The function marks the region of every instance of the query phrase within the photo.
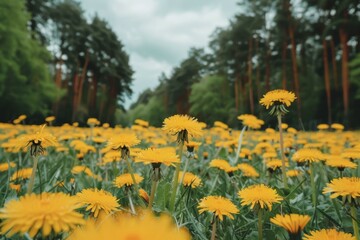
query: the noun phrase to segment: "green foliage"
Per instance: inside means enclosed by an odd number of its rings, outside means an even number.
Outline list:
[[[37,113],[43,115],[47,114],[52,102],[60,97],[60,92],[51,81],[47,63],[50,59],[49,53],[36,40],[32,39],[30,33],[26,27],[29,16],[24,10],[24,1],[0,1],[0,36],[7,36],[0,38],[0,45],[1,49],[0,54],[0,108],[2,121],[11,119],[21,114],[32,114]]]
[[[140,104],[138,105],[134,108],[129,111],[128,111],[127,115],[130,123],[133,123],[135,119],[139,118],[150,122],[155,126],[161,126],[165,115],[165,110],[163,104],[161,100],[158,96],[154,95],[149,100],[147,104]]]
[[[228,122],[230,109],[233,107],[231,103],[232,103],[225,77],[217,75],[213,75],[204,77],[201,81],[192,85],[192,89],[190,97],[190,102],[191,106],[190,110],[190,114],[195,116],[209,124],[211,124],[217,120],[225,122]]]
[[[356,87],[357,85],[357,90],[355,98],[360,99],[360,54],[356,54],[358,55],[351,61],[349,65],[350,65],[350,71],[351,81]]]

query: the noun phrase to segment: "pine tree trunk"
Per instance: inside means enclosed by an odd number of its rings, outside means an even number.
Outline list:
[[[332,62],[333,76],[335,89],[338,90],[338,84],[339,86],[338,79],[338,75],[336,59],[336,55],[335,46],[333,38],[330,40],[331,54]]]
[[[234,86],[235,103],[236,114],[237,113],[239,113],[239,93],[238,95],[239,91],[239,74],[237,74],[235,79]]]
[[[83,88],[85,79],[86,79],[87,68],[89,63],[89,55],[90,54],[86,53],[85,61],[82,69],[81,76],[79,82],[79,91],[77,106],[81,106],[80,105],[82,98]]]
[[[289,27],[289,33],[291,44],[291,49],[292,67],[294,81],[295,91],[297,99],[297,109],[298,117],[301,118],[301,106],[300,89],[299,84],[298,69],[297,65],[296,48],[295,40],[294,35],[294,31],[292,27]]]
[[[256,85],[255,87],[257,91],[256,90],[257,95],[256,98],[258,101],[261,97],[262,91],[261,92],[260,79],[260,64],[258,63],[256,67],[256,72],[255,85]],[[255,51],[258,57],[260,57],[259,50],[259,43],[258,38],[256,38]]]
[[[342,87],[343,93],[344,113],[345,121],[349,120],[348,119],[349,103],[349,79],[348,58],[348,48],[347,44],[348,38],[347,34],[343,28],[340,28],[339,31],[340,39],[342,50]]]
[[[253,92],[252,75],[252,56],[253,40],[251,37],[249,40],[248,58],[248,70],[249,88],[249,96],[250,108],[251,114],[254,114],[254,99]]]
[[[266,48],[266,54],[265,59],[266,63],[265,72],[265,88],[266,92],[270,91],[270,49],[269,44],[267,41]]]
[[[328,123],[331,124],[332,122],[331,115],[331,93],[330,89],[331,89],[330,83],[329,72],[328,59],[327,44],[325,39],[323,39],[323,55],[324,73],[325,87],[327,100],[328,114]]]
[[[287,89],[287,85],[286,72],[286,64],[287,58],[286,60],[287,54],[287,43],[285,39],[282,45],[282,87],[283,89]]]

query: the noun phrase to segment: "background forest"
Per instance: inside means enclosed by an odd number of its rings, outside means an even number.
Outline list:
[[[10,122],[22,113],[31,116],[29,123],[42,123],[45,116],[56,115],[56,124],[77,121],[83,125],[90,116],[112,124],[130,125],[136,118],[141,118],[156,126],[160,126],[164,118],[176,113],[189,114],[210,125],[217,119],[237,128],[236,116],[245,113],[252,113],[265,120],[268,126],[276,126],[263,108],[256,103],[267,90],[282,88],[293,91],[297,96],[297,101],[284,121],[297,128],[310,130],[315,128],[317,124],[339,122],[352,129],[360,127],[360,52],[360,4],[358,0],[303,0],[299,1],[281,0],[238,0],[239,13],[229,20],[229,27],[214,29],[207,47],[190,49],[187,57],[167,75],[159,73],[159,84],[156,88],[145,90],[127,111],[123,106],[124,99],[132,94],[131,86],[134,70],[129,63],[129,56],[120,40],[105,20],[98,16],[86,19],[80,3],[73,0],[38,0],[16,1],[0,0],[0,37],[0,54],[0,121]]]

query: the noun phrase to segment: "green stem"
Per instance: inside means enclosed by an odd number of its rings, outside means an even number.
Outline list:
[[[284,145],[283,140],[283,135],[282,124],[281,115],[279,112],[277,115],[278,123],[280,138],[280,149],[282,164],[282,169],[283,183],[285,188],[287,188],[288,184],[287,183],[286,169],[285,164]]]
[[[215,178],[209,193],[210,196],[213,191],[215,187],[218,180],[219,176],[220,173],[218,173]]]
[[[190,158],[188,156],[186,159],[184,168],[182,178],[181,176],[181,180],[179,184],[181,186],[183,182],[185,176],[189,163]]]
[[[131,165],[130,161],[127,155],[125,155],[124,158],[127,164],[128,170],[131,176],[133,183],[133,185],[135,188],[136,193],[138,193],[138,185],[135,178],[134,172]]]
[[[37,155],[33,157],[33,165],[32,172],[29,182],[27,192],[27,194],[31,194],[34,186],[35,176],[37,168],[38,163],[38,159],[39,157]]]
[[[159,176],[159,168],[155,168],[154,171],[154,176],[152,181],[151,192],[149,200],[148,207],[150,209],[152,209],[153,201],[154,203],[155,194],[158,182]]]
[[[182,158],[182,155],[184,143],[183,141],[180,142],[179,151],[179,155],[180,163],[178,163],[176,164],[176,168],[173,179],[172,186],[172,191],[170,201],[169,209],[172,214],[175,208],[175,203],[177,191],[179,181],[178,180],[180,169],[181,162]]]
[[[127,191],[128,195],[128,198],[130,207],[132,214],[136,215],[136,213],[132,199],[131,195],[131,191],[129,190]]]
[[[214,215],[214,221],[213,219],[212,227],[211,240],[215,240],[216,234],[216,227],[217,219]]]
[[[315,207],[317,199],[316,198],[316,193],[315,178],[314,167],[312,162],[309,163],[310,167],[310,178],[311,184],[312,198],[312,202],[314,207]]]
[[[236,154],[234,161],[234,164],[236,164],[238,160],[241,149],[243,137],[244,133],[246,129],[246,126],[244,126],[239,137],[238,144],[238,146]]]
[[[258,213],[258,238],[259,240],[263,240],[263,218],[262,220],[263,216],[263,209],[259,208]]]
[[[351,208],[351,214],[353,227],[355,238],[356,240],[360,240],[360,236],[358,223],[357,218],[356,209],[354,205],[352,205]]]

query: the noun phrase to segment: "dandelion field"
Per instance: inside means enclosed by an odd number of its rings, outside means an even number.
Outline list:
[[[0,124],[0,161],[1,239],[359,239],[358,227],[360,196],[360,132],[344,131],[341,124],[319,125],[317,132],[302,132],[288,126],[280,121],[282,134],[276,129],[268,128],[260,130],[264,122],[251,115],[240,115],[239,119],[243,125],[243,130],[230,129],[226,124],[218,121],[212,126],[207,126],[191,117],[176,115],[164,120],[163,128],[152,127],[145,121],[138,119],[131,128],[111,127],[107,124],[101,124],[95,119],[89,119],[87,128],[67,124],[57,127],[51,126],[51,121],[46,122],[49,126],[24,126],[21,119],[15,124]],[[283,108],[272,111],[283,111],[287,105],[284,101]]]

